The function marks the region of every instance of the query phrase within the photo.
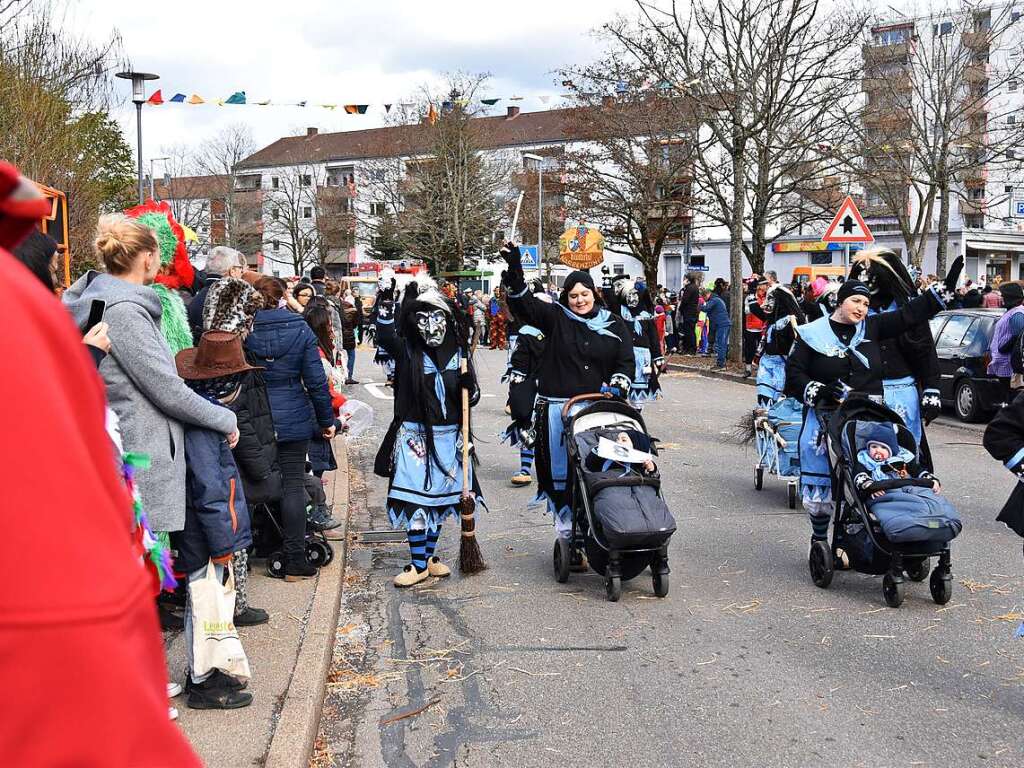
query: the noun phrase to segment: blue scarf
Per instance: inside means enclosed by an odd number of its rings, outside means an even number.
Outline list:
[[[601,335],[617,338],[619,337],[607,328],[613,326],[613,320],[610,312],[606,309],[601,308],[593,318],[586,318],[576,314],[571,309],[560,303],[555,304],[562,310],[565,315],[571,319],[584,324],[591,330]]]
[[[446,394],[446,388],[444,383],[443,376],[427,353],[423,353],[423,368],[425,374],[436,374],[434,383],[435,393],[439,401],[443,418],[447,419]],[[458,352],[450,358],[443,371],[451,371],[458,370],[460,365],[460,356]]]
[[[842,357],[850,354],[860,361],[865,368],[870,368],[868,358],[856,349],[865,339],[865,321],[857,324],[855,333],[848,346],[842,343],[830,325],[830,318],[826,315],[810,323],[799,326],[797,330],[800,337],[805,343],[817,352],[828,357]]]
[[[858,462],[870,473],[873,480],[880,481],[891,479],[898,479],[898,473],[893,464],[908,464],[914,460],[915,456],[905,448],[900,447],[897,453],[889,458],[880,462],[871,458],[867,449],[862,449],[857,456]]]
[[[646,311],[642,311],[634,317],[629,309],[624,303],[620,308],[620,314],[627,322],[632,321],[635,335],[640,336],[642,331],[641,321],[651,319],[652,316]]]

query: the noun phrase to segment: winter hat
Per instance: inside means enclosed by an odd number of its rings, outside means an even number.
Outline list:
[[[847,280],[839,288],[837,294],[837,300],[840,305],[847,299],[853,296],[861,296],[870,299],[870,290],[865,284],[858,280]]]
[[[188,257],[183,228],[174,218],[169,204],[165,201],[157,202],[150,200],[144,204],[125,210],[125,215],[138,221],[154,231],[159,247],[161,264],[168,272],[157,276],[156,281],[174,289],[181,288],[191,289],[195,280],[195,271]]]
[[[240,334],[243,340],[251,331],[256,311],[263,308],[263,297],[246,281],[233,278],[221,278],[210,287],[203,307],[202,318],[204,331],[224,331]]]

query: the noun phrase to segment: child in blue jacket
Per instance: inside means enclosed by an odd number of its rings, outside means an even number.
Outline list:
[[[186,463],[186,519],[184,529],[173,536],[178,555],[175,564],[176,570],[186,573],[189,584],[205,577],[211,562],[221,583],[225,583],[233,554],[250,546],[252,542],[250,520],[241,477],[225,436],[208,429],[186,425],[184,447]],[[197,348],[182,350],[176,357],[178,373],[192,389],[213,402],[226,405],[238,396],[243,375],[254,368],[245,361],[240,338],[237,334],[221,331],[208,331],[203,335]],[[249,706],[253,694],[241,690],[247,684],[217,668],[200,676],[194,673],[192,592],[189,588],[185,617],[185,638],[188,660],[185,687],[188,694],[188,707],[199,709],[231,709]]]

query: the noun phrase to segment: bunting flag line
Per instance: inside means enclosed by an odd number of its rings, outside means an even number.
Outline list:
[[[186,100],[186,95],[182,93],[176,93],[168,102],[175,103],[182,103]]]
[[[189,98],[187,103],[195,105],[204,104],[206,101],[199,96],[194,94]]]
[[[226,100],[225,104],[246,104],[246,96],[245,91],[239,91],[234,93]]]
[[[153,93],[146,102],[147,104],[154,105],[160,105],[164,103],[162,96],[162,91],[158,89],[158,90]]]

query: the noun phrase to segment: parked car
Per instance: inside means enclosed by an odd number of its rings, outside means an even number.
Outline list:
[[[1004,401],[1003,387],[999,379],[986,373],[990,357],[989,350],[996,322],[1006,310],[999,308],[979,309],[959,309],[940,312],[930,322],[940,369],[940,394],[944,405],[951,406],[959,418],[966,423],[986,420]]]

